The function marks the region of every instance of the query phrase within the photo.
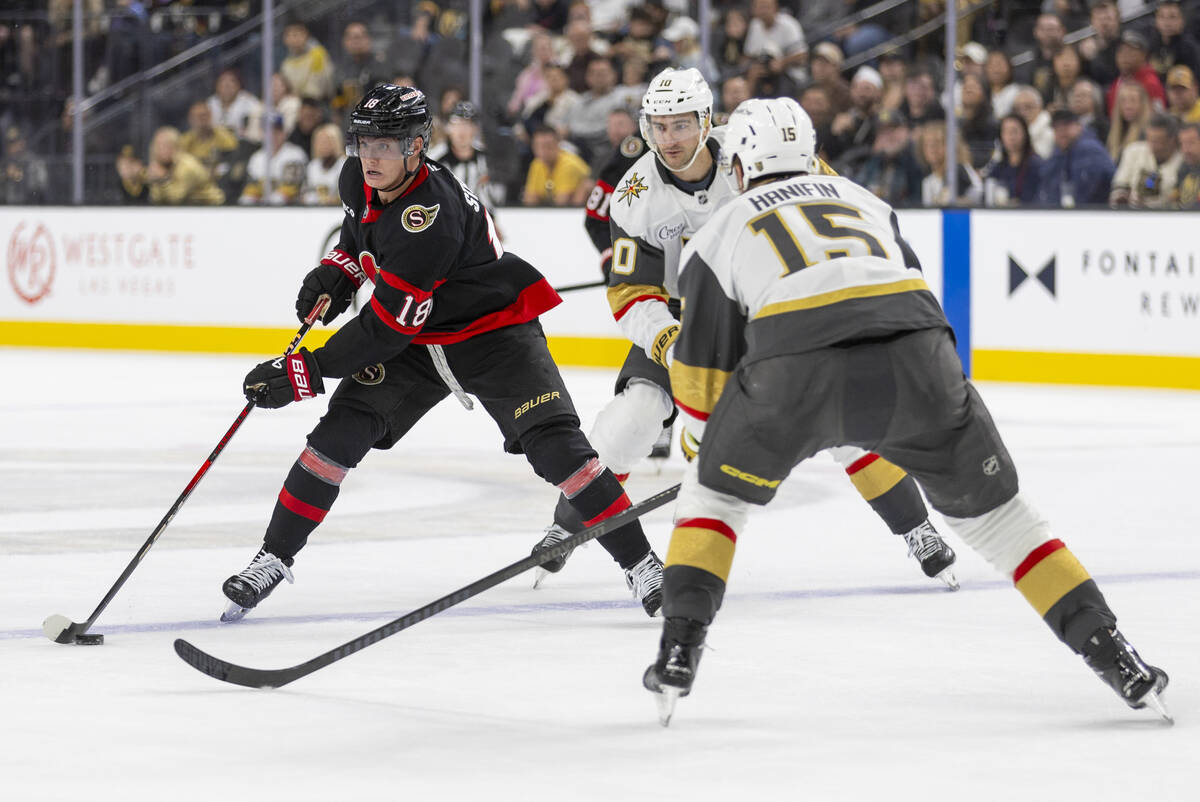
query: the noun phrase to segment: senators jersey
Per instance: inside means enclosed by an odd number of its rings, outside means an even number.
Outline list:
[[[707,184],[689,191],[679,187],[652,151],[648,151],[630,167],[612,194],[609,210],[612,245],[612,267],[609,275],[608,300],[613,314],[624,335],[635,344],[645,349],[648,357],[655,359],[655,346],[664,330],[677,324],[668,303],[678,296],[678,272],[683,244],[699,230],[719,208],[736,196],[733,178],[717,166]],[[725,129],[713,129],[706,145],[716,163]]]
[[[830,175],[805,175],[757,186],[722,208],[684,249],[680,288],[683,301],[682,325],[670,373],[673,392],[680,407],[697,420],[706,421],[738,363],[809,351],[837,344],[879,338],[917,329],[950,328],[937,301],[924,280],[918,258],[900,234],[895,214],[889,205],[847,178]]]
[[[427,160],[404,195],[384,205],[376,192],[364,183],[359,158],[348,158],[338,181],[345,215],[338,244],[322,263],[335,264],[359,283],[372,280],[375,288],[368,304],[314,353],[324,376],[346,376],[370,364],[386,361],[412,342],[420,344],[453,344],[501,327],[528,322],[561,302],[560,297],[537,270],[517,256],[505,253],[488,212],[473,193],[437,161]]]
[[[601,169],[594,187],[586,203],[585,214],[585,228],[595,247],[601,254],[601,266],[606,279],[609,273],[611,257],[611,238],[609,208],[613,191],[628,170],[647,150],[645,142],[637,133],[624,139]]]

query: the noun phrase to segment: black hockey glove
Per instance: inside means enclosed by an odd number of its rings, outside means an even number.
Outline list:
[[[324,392],[322,377],[316,361],[306,347],[296,353],[260,363],[245,376],[243,389],[246,399],[264,408],[280,408],[292,402],[307,399]]]
[[[296,312],[299,320],[303,323],[321,295],[328,295],[330,299],[329,307],[321,319],[323,323],[329,323],[349,307],[357,287],[341,268],[332,264],[321,264],[308,273],[304,279],[296,301]]]

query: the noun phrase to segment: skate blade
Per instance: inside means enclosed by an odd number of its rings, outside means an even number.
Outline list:
[[[543,581],[552,573],[539,566],[535,570],[535,576],[533,584],[533,589],[538,589]]]
[[[951,591],[959,591],[960,585],[951,567],[947,567],[934,577],[944,583]]]
[[[1158,713],[1168,726],[1173,726],[1175,722],[1173,717],[1167,708],[1158,691],[1151,690],[1141,701],[1144,706],[1148,707]]]
[[[245,608],[233,602],[229,602],[226,609],[222,613],[219,620],[224,623],[236,622],[242,619],[249,612],[249,608]]]
[[[658,717],[660,725],[664,727],[668,727],[674,712],[676,703],[682,694],[680,689],[670,686],[663,685],[655,694],[655,700],[658,712]]]

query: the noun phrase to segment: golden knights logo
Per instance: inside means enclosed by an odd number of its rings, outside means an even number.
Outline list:
[[[401,219],[403,227],[411,233],[418,233],[432,224],[440,208],[440,203],[430,207],[426,207],[419,204],[413,204],[403,211]]]
[[[617,202],[626,201],[630,207],[634,198],[639,198],[642,192],[648,191],[648,187],[637,173],[633,172],[622,186],[618,187],[617,191],[618,195]]]

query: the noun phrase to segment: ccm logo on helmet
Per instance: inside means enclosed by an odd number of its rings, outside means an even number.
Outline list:
[[[781,482],[781,480],[769,480],[741,470],[727,464],[722,464],[719,469],[726,474],[759,487],[776,488]]]

